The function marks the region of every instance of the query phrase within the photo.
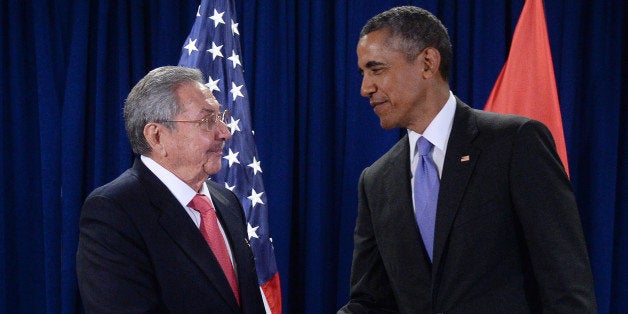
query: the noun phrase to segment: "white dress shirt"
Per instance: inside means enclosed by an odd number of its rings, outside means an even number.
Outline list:
[[[442,174],[447,145],[452,128],[454,116],[456,108],[456,100],[452,92],[450,91],[450,95],[446,103],[422,134],[417,133],[411,130],[407,129],[410,148],[411,173],[414,175],[418,162],[418,153],[416,150],[416,143],[421,136],[425,137],[428,141],[434,145],[434,148],[431,156],[435,163],[438,171],[439,177],[442,177]],[[411,177],[411,182],[413,203],[414,203],[414,181]]]
[[[161,182],[167,187],[183,207],[194,223],[200,229],[201,216],[200,213],[191,207],[187,206],[197,193],[188,185],[171,172],[153,160],[149,157],[142,155],[141,160],[152,173],[156,175]],[[237,275],[237,269],[236,269],[230,245],[222,225],[219,218],[217,219],[219,228],[225,242],[231,262]],[[199,193],[206,195],[209,199],[213,207],[214,207],[212,198],[208,191],[207,185],[204,181]]]

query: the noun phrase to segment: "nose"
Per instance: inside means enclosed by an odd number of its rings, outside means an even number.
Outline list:
[[[232,136],[228,126],[227,125],[227,124],[219,120],[216,126],[218,127],[217,129],[216,136],[220,139],[225,141],[231,139]]]
[[[376,92],[376,87],[374,83],[370,80],[368,76],[365,74],[362,79],[362,82],[360,92],[361,96],[369,98],[373,95],[372,94]]]

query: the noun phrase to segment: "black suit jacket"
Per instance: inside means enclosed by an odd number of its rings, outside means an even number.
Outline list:
[[[182,313],[265,313],[256,274],[252,252],[248,244],[243,209],[234,194],[218,184],[208,180],[207,184],[219,218],[229,241],[235,262],[240,292],[241,303],[239,307],[219,264],[198,229],[171,191],[137,158],[133,167],[108,184],[93,191],[86,200],[81,212],[79,244],[77,255],[77,269],[79,288],[86,313],[159,313],[163,312]]]
[[[359,207],[354,236],[355,244],[351,280],[351,300],[339,313],[391,312],[412,313],[595,313],[596,309],[592,277],[579,215],[570,183],[560,162],[549,130],[540,123],[523,117],[499,115],[472,109],[458,100],[445,158],[438,199],[433,264],[429,262],[413,212],[408,137],[404,137],[382,157],[363,171],[359,184]]]

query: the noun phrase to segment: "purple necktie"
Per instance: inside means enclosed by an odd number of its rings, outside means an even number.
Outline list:
[[[429,256],[432,261],[433,253],[434,233],[439,189],[439,177],[437,168],[430,154],[433,149],[433,144],[428,141],[425,137],[420,137],[417,143],[418,161],[414,176],[414,189],[415,215],[425,247]]]

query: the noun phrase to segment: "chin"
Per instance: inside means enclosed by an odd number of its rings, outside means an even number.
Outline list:
[[[215,174],[219,172],[221,169],[221,164],[219,163],[209,162],[205,164],[203,168],[204,172],[210,176]]]
[[[382,129],[389,130],[395,128],[395,126],[390,123],[387,122],[383,120],[380,120],[380,126]]]

